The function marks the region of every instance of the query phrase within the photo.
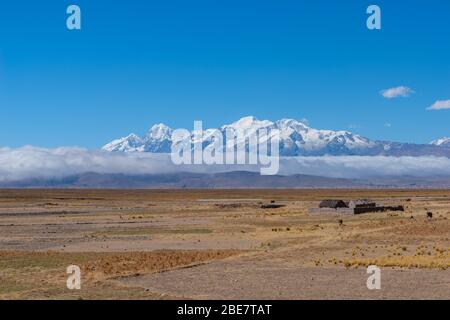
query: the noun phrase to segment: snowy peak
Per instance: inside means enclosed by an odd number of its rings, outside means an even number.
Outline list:
[[[227,125],[222,126],[221,129],[223,130],[229,128],[240,131],[241,130],[245,131],[252,130],[257,130],[261,128],[266,128],[271,127],[275,124],[273,122],[266,120],[261,121],[257,119],[253,116],[248,116],[242,118],[237,121]]]
[[[166,153],[170,152],[171,148],[171,137],[173,130],[167,126],[161,123],[151,127],[146,136],[140,137],[134,134],[131,134],[127,136],[113,141],[102,148],[102,150],[110,152],[143,152]]]
[[[443,138],[435,140],[430,143],[431,145],[440,146],[446,146],[450,147],[450,138],[446,137]]]
[[[119,139],[114,140],[102,148],[103,150],[113,152],[122,152],[139,151],[138,149],[142,146],[143,142],[143,141],[140,137],[135,134],[131,134],[127,136]]]
[[[162,123],[152,126],[147,135],[147,138],[156,139],[158,140],[171,139],[171,137],[173,130],[169,127]]]
[[[297,131],[298,131],[304,130],[305,131],[309,129],[309,126],[304,122],[293,119],[283,119],[276,121],[276,126],[281,130],[288,128],[291,128]]]

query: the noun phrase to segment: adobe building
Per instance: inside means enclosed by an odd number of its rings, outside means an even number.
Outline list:
[[[335,214],[360,214],[374,212],[399,211],[404,211],[404,207],[400,205],[401,206],[381,206],[372,201],[365,199],[347,202],[342,200],[334,199],[327,199],[320,202],[319,207],[310,209],[309,212],[311,214],[320,214],[324,213]]]

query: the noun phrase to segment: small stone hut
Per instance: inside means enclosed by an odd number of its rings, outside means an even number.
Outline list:
[[[319,208],[328,208],[332,209],[343,208],[348,208],[348,205],[342,200],[337,200],[327,199],[329,200],[324,200],[319,204]]]

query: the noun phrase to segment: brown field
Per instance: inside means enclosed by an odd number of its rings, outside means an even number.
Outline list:
[[[450,299],[450,190],[0,190],[0,299],[308,299]],[[308,208],[317,207],[319,201],[327,198],[350,199],[369,198],[388,205],[405,205],[406,212],[369,213],[357,216],[308,215]],[[375,264],[382,269],[382,290],[367,290],[366,266]],[[79,265],[82,272],[82,290],[68,290],[66,268],[70,265]],[[273,200],[283,207],[264,209],[260,206]],[[433,212],[433,219],[426,218],[427,211]]]

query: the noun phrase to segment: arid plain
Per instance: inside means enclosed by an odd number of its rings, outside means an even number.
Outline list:
[[[0,190],[0,299],[315,299],[450,299],[450,190],[80,190]],[[350,200],[368,198],[387,205],[404,205],[406,212],[390,212],[349,215],[308,214],[308,209],[317,207],[322,199]],[[66,269],[70,264],[81,267],[82,290],[68,290]],[[381,290],[369,290],[366,285],[368,275],[365,268],[371,264],[381,268]],[[268,204],[277,204],[279,208],[264,208]],[[432,218],[427,217],[427,212],[433,212]]]

